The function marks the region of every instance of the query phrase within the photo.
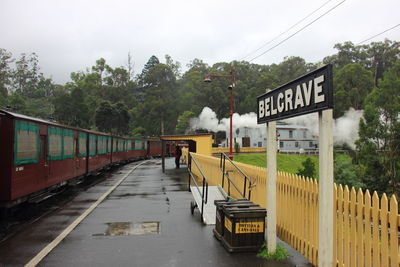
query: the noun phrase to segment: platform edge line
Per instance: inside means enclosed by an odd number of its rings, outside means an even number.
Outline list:
[[[106,192],[81,215],[65,229],[50,243],[44,248],[33,258],[24,266],[26,267],[31,267],[35,266],[49,254],[66,236],[96,208],[102,201],[122,183],[135,169],[147,162],[147,160],[135,166],[123,177]]]

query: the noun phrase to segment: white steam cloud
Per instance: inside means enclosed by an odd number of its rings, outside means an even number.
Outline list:
[[[335,143],[339,144],[343,144],[348,143],[346,144],[350,145],[354,150],[355,146],[354,142],[359,138],[358,131],[359,133],[359,122],[363,114],[363,110],[357,110],[350,108],[343,116],[335,120],[335,126],[334,139]]]
[[[223,131],[228,132],[229,130],[229,118],[225,118],[218,120],[216,113],[212,109],[208,107],[204,107],[198,118],[192,118],[190,121],[190,125],[191,129],[204,129],[215,132],[219,131]],[[256,113],[252,112],[241,115],[237,114],[239,113],[234,113],[232,117],[233,125],[233,130],[244,127],[257,129],[262,128],[266,128],[261,125],[257,125],[257,117]]]
[[[355,110],[351,107],[343,116],[335,120],[334,125],[334,141],[336,145],[347,144],[353,148],[355,148],[354,143],[358,138],[359,121],[363,114],[363,110]],[[218,119],[216,113],[208,107],[204,107],[198,118],[191,119],[190,124],[191,129],[204,129],[215,132],[222,131],[229,132],[229,118]],[[233,113],[233,132],[238,128],[242,128],[246,127],[252,129],[257,129],[260,131],[265,132],[265,125],[263,124],[257,125],[257,117],[256,113],[252,112],[241,115],[237,113]],[[318,136],[318,117],[317,113],[313,113],[284,120],[284,122],[290,125],[304,126],[314,135]]]

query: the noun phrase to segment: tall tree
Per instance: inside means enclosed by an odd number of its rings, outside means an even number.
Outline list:
[[[367,95],[373,88],[373,84],[372,73],[364,68],[358,63],[351,63],[346,65],[337,71],[334,75],[334,82],[333,80],[334,87],[335,109],[335,117],[340,117],[351,107],[357,110],[363,109],[364,100]]]
[[[334,70],[339,69],[350,63],[358,63],[364,67],[368,68],[368,54],[366,50],[368,46],[357,46],[352,43],[348,41],[342,44],[339,43],[334,45],[334,48],[338,50],[338,53],[330,56],[325,57],[323,61],[326,64],[330,63],[334,66]]]
[[[379,80],[383,78],[383,73],[395,64],[396,60],[400,59],[400,42],[392,41],[386,39],[384,42],[375,42],[371,43],[367,49],[370,61],[371,70],[374,74],[374,85],[377,86]]]
[[[143,80],[147,87],[144,97],[143,116],[145,127],[149,134],[154,135],[163,135],[168,132],[171,133],[174,131],[176,122],[176,109],[174,103],[175,103],[176,81],[175,75],[169,66],[160,63],[149,70]]]
[[[116,119],[116,132],[120,135],[125,135],[128,133],[129,127],[130,116],[127,108],[125,104],[121,102],[117,102],[114,107],[116,111],[117,116]]]
[[[114,133],[113,129],[115,128],[116,122],[116,118],[117,116],[115,108],[113,107],[109,101],[102,101],[96,110],[95,117],[95,121],[97,129],[104,132],[110,133]]]
[[[73,88],[71,93],[66,92],[57,94],[59,95],[54,99],[54,104],[55,108],[54,112],[54,116],[56,120],[67,125],[83,128],[90,128],[91,124],[91,114],[89,109],[89,105],[85,101],[85,96],[84,91],[80,88]]]
[[[151,56],[147,63],[145,64],[143,69],[141,73],[138,77],[138,81],[140,86],[145,87],[149,86],[146,83],[146,79],[145,79],[149,72],[161,62],[159,60],[155,55]]]
[[[372,92],[368,95],[365,101],[363,120],[360,121],[359,139],[356,146],[359,150],[359,157],[362,173],[363,181],[369,189],[393,193],[400,197],[400,104],[400,61],[397,64],[384,74],[384,79],[380,82],[379,87],[375,87]]]
[[[13,61],[12,56],[12,54],[4,49],[0,48],[0,98],[2,99],[3,105],[8,93],[8,89],[11,83],[12,71],[10,65]]]
[[[38,84],[40,80],[41,75],[39,72],[39,62],[38,57],[34,52],[28,56],[24,53],[20,55],[20,59],[16,61],[16,68],[13,75],[13,87],[17,93],[19,93],[27,97],[35,97],[37,92],[36,91],[38,88]]]

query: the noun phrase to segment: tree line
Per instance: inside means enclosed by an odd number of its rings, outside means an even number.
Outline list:
[[[349,108],[364,109],[364,116],[360,124],[359,139],[357,143],[357,155],[353,160],[356,164],[341,162],[343,173],[337,176],[344,177],[346,183],[381,191],[390,190],[398,192],[400,183],[400,114],[400,42],[387,40],[363,45],[354,45],[351,41],[334,45],[337,52],[324,58],[322,62],[311,63],[298,56],[287,57],[279,64],[263,65],[251,63],[245,61],[221,62],[210,65],[196,58],[191,61],[183,73],[181,64],[168,55],[161,61],[155,56],[151,56],[139,74],[134,75],[132,58],[129,53],[126,66],[112,67],[102,58],[98,59],[93,66],[70,74],[71,80],[65,84],[57,84],[40,72],[39,60],[36,54],[22,54],[15,59],[9,51],[0,48],[0,106],[24,114],[56,121],[71,126],[103,131],[114,134],[136,136],[157,136],[167,134],[183,134],[188,128],[190,118],[197,116],[206,105],[216,112],[219,118],[229,117],[229,103],[228,80],[215,78],[212,83],[203,83],[204,77],[210,73],[228,74],[233,68],[236,78],[233,106],[235,112],[241,114],[256,111],[256,97],[264,93],[266,88],[275,88],[317,68],[321,64],[332,64],[334,77],[334,117],[341,117]],[[349,168],[354,168],[347,174]]]

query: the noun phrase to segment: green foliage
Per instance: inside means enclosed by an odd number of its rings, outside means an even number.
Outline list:
[[[311,158],[307,158],[306,160],[302,162],[302,168],[300,168],[296,174],[299,175],[306,177],[313,178],[316,176],[315,164],[312,160]]]
[[[333,84],[334,84],[335,110],[335,117],[339,117],[343,116],[346,111],[351,107],[357,110],[362,109],[366,95],[372,90],[373,86],[373,81],[372,72],[365,69],[360,64],[354,63],[350,63],[339,69],[335,74]]]
[[[0,96],[3,100],[4,99],[6,98],[8,94],[8,89],[6,89],[10,86],[12,77],[12,71],[10,67],[10,65],[13,61],[12,56],[12,54],[4,49],[0,48]],[[4,105],[5,101],[1,101],[4,103],[0,103]]]
[[[186,130],[189,128],[190,124],[190,119],[195,117],[195,113],[191,111],[186,111],[179,115],[179,116],[177,120],[176,131],[177,134],[185,134]]]
[[[117,115],[116,113],[117,113],[115,109],[111,104],[109,101],[102,101],[96,111],[95,116],[95,120],[96,126],[100,132],[101,131],[111,133],[112,133],[114,128],[115,128],[115,119]]]
[[[385,74],[382,81],[380,82],[379,87],[375,87],[365,100],[364,113],[362,120],[360,121],[359,138],[356,144],[359,151],[360,174],[367,188],[381,192],[393,193],[400,196],[400,189],[398,185],[400,181],[400,176],[398,171],[400,168],[400,155],[399,151],[400,143],[400,122],[399,118],[400,110],[400,61]]]
[[[364,188],[365,186],[362,182],[357,169],[357,165],[353,164],[352,159],[350,156],[341,154],[335,154],[334,163],[334,178],[336,183],[338,184],[347,185],[351,188],[352,186],[356,188]]]
[[[145,137],[146,133],[146,129],[142,127],[137,127],[133,129],[130,133],[131,136],[140,137]]]
[[[89,108],[89,104],[86,103],[84,91],[80,88],[74,88],[71,93],[67,92],[60,93],[54,100],[54,104],[55,108],[54,113],[54,118],[58,121],[64,124],[76,127],[85,128],[89,128],[91,124],[90,121],[91,116]]]
[[[274,253],[268,252],[267,246],[264,243],[257,255],[257,257],[258,257],[269,260],[284,260],[288,258],[289,257],[289,253],[288,252],[282,245],[283,244],[277,244],[276,249]]]
[[[95,116],[95,120],[96,126],[99,130],[104,132],[111,133],[119,135],[126,135],[128,132],[128,128],[129,124],[130,116],[126,107],[123,103],[119,102],[115,104],[112,104],[108,101],[102,101],[96,111]]]
[[[26,114],[28,113],[27,106],[26,102],[27,102],[25,97],[17,93],[12,93],[8,98],[8,104],[14,112]]]
[[[146,88],[144,94],[143,110],[141,112],[141,124],[136,126],[142,126],[145,128],[148,135],[156,136],[163,135],[167,132],[172,133],[175,129],[176,125],[177,111],[175,107],[176,85],[176,78],[173,72],[169,66],[165,64],[159,63],[147,71],[142,79],[141,84],[144,84]]]

